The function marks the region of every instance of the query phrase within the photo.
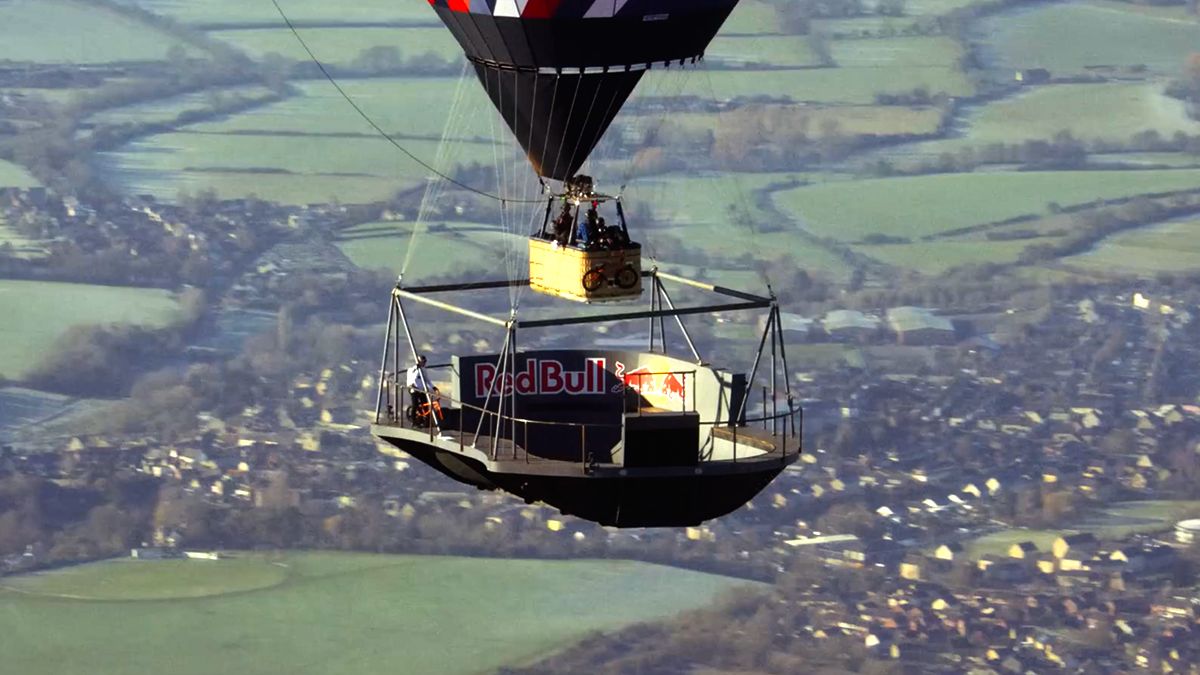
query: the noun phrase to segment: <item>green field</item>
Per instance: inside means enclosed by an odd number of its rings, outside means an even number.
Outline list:
[[[768,95],[790,97],[793,101],[848,104],[872,104],[879,93],[905,93],[922,87],[932,94],[943,93],[955,96],[968,96],[974,91],[966,76],[952,65],[932,65],[928,66],[865,66],[798,70],[704,71],[688,80],[683,93],[718,100]]]
[[[1088,160],[1095,164],[1118,164],[1130,166],[1161,167],[1170,168],[1195,168],[1200,166],[1200,156],[1183,153],[1168,153],[1141,152],[1137,153],[1112,153],[1091,155]]]
[[[377,22],[404,22],[423,21],[438,23],[436,15],[424,2],[398,2],[394,0],[359,0],[353,3],[332,3],[327,0],[279,0],[279,4],[292,21],[302,25],[321,24],[335,25],[346,23]],[[241,0],[124,0],[187,24],[252,25],[282,25],[283,21],[272,3]]]
[[[988,36],[986,42],[997,67],[1007,70],[1038,67],[1048,68],[1055,76],[1082,72],[1090,66],[1114,66],[1127,67],[1145,65],[1153,72],[1174,74],[1181,71],[1189,54],[1200,45],[1200,21],[1135,11],[1123,3],[1079,3],[1041,4],[987,18],[978,25],[980,34]]]
[[[491,139],[492,119],[490,101],[474,76],[468,73],[460,84],[459,78],[380,78],[349,80],[338,82],[360,107],[380,126],[393,135],[441,138],[454,101],[459,98],[462,112],[474,112],[457,127],[460,136]],[[300,95],[270,105],[246,111],[228,118],[189,126],[189,131],[225,134],[252,132],[258,134],[352,134],[375,135],[373,129],[354,111],[328,82],[320,80],[293,83]]]
[[[929,107],[880,106],[870,105],[781,105],[768,108],[779,113],[780,122],[791,129],[801,128],[809,138],[821,138],[829,136],[877,135],[882,136],[932,134],[940,127],[941,115],[937,109]],[[738,123],[745,114],[735,111],[728,113],[688,113],[672,114],[666,122],[692,129],[709,129],[718,134]],[[658,119],[650,119],[649,123],[658,124]]]
[[[0,25],[4,33],[1,59],[50,63],[71,63],[90,64],[129,61],[163,60],[171,47],[189,48],[172,36],[103,8],[69,0],[11,0],[0,4]]]
[[[1058,85],[1033,89],[1026,94],[989,105],[971,121],[968,139],[977,143],[1000,142],[1014,143],[1030,139],[1047,139],[1060,131],[1067,130],[1081,140],[1106,139],[1124,141],[1141,131],[1154,130],[1167,137],[1179,132],[1191,134],[1200,133],[1200,122],[1188,118],[1183,102],[1164,96],[1163,85],[1155,83],[1106,83],[1092,84]]]
[[[137,672],[276,674],[281,673],[400,673],[474,674],[526,661],[571,643],[593,630],[611,630],[634,622],[660,618],[709,603],[722,591],[746,582],[647,564],[617,561],[528,561],[291,552],[271,559],[255,555],[246,560],[167,562],[114,561],[5,581],[21,591],[0,592],[0,634],[6,635],[5,664],[10,672],[111,674]],[[100,587],[113,602],[78,600],[66,596],[93,596]],[[145,597],[169,597],[173,600],[149,600]]]
[[[172,199],[182,190],[215,189],[222,197],[256,196],[285,203],[304,204],[336,198],[348,204],[387,199],[397,190],[421,183],[429,173],[378,135],[326,81],[296,83],[301,95],[219,119],[183,127],[175,131],[145,137],[101,155],[101,164],[128,192],[153,194],[163,199]],[[350,80],[341,84],[360,106],[408,150],[425,161],[449,167],[472,162],[494,167],[497,153],[515,153],[515,145],[472,75],[461,82],[457,78],[385,79]],[[461,91],[460,113],[447,129],[447,116]],[[461,141],[442,147],[443,132]],[[501,141],[493,144],[493,128]]]
[[[1104,508],[1095,514],[1065,530],[1045,530],[1011,529],[984,535],[966,544],[969,557],[977,558],[988,554],[1005,556],[1009,547],[1013,544],[1025,541],[1033,541],[1041,552],[1048,552],[1055,539],[1061,535],[1079,532],[1091,532],[1101,539],[1110,541],[1123,539],[1132,535],[1159,532],[1171,528],[1176,521],[1200,515],[1200,501],[1149,500],[1117,503]]]
[[[805,36],[781,35],[737,36],[718,35],[705,51],[706,59],[731,65],[751,63],[765,63],[780,67],[799,67],[820,65],[819,59]]]
[[[248,86],[217,90],[210,90],[154,100],[127,106],[107,109],[87,118],[84,123],[89,125],[106,124],[110,125],[132,123],[160,123],[172,121],[185,112],[205,110],[211,108],[214,104],[238,100],[255,101],[270,95],[270,91],[264,87]]]
[[[447,29],[438,25],[427,27],[395,28],[383,27],[352,27],[341,28],[333,26],[300,29],[301,36],[322,63],[333,64],[349,64],[364,50],[379,46],[396,47],[405,60],[431,52],[444,59],[458,59],[462,57],[462,49]],[[283,26],[276,28],[264,28],[211,31],[210,36],[228,43],[256,58],[274,53],[296,61],[307,61],[309,57],[290,30]],[[436,15],[429,10],[429,16],[436,21]]]
[[[526,237],[507,235],[497,226],[475,223],[434,221],[430,224],[437,231],[430,231],[429,226],[422,226],[413,239],[414,223],[383,222],[362,224],[341,232],[338,247],[358,266],[369,269],[384,269],[420,278],[477,270],[480,278],[490,278],[505,272],[503,258],[506,248],[526,261]],[[414,241],[419,252],[409,258],[407,254],[410,241]],[[409,268],[403,269],[407,259]]]
[[[0,280],[0,315],[5,316],[5,328],[0,343],[0,373],[10,377],[20,377],[36,364],[57,337],[73,325],[86,324],[130,323],[152,325],[165,325],[176,318],[177,304],[169,292],[160,290],[43,282]]]
[[[84,600],[109,601],[133,601],[199,598],[241,593],[273,587],[283,583],[288,577],[288,568],[256,559],[232,559],[223,561],[188,561],[182,560],[152,561],[121,560],[66,568],[47,573],[35,574],[5,579],[0,588],[27,594]]]
[[[687,246],[701,249],[711,257],[708,272],[745,269],[738,258],[748,254],[755,259],[787,257],[800,267],[838,278],[844,277],[850,270],[842,260],[826,250],[803,240],[791,221],[776,223],[780,216],[758,207],[756,192],[774,184],[809,178],[803,174],[769,174],[671,175],[639,179],[631,183],[625,193],[630,204],[649,204],[654,220],[646,236],[646,254],[655,255],[654,238],[659,235],[684,239]],[[696,260],[671,260],[680,263],[699,265]],[[631,222],[631,227],[644,227]]]
[[[1015,144],[1030,140],[1050,139],[1060,132],[1068,131],[1077,139],[1088,142],[1097,140],[1127,142],[1133,135],[1146,131],[1156,131],[1166,138],[1180,132],[1191,134],[1200,133],[1200,122],[1189,118],[1183,102],[1166,96],[1161,83],[1062,84],[1027,89],[1017,96],[990,103],[982,108],[971,111],[960,121],[965,130],[960,136],[908,145],[883,151],[882,155],[892,159],[935,159],[944,153],[954,153],[995,143]],[[1196,159],[1180,155],[1171,161],[1196,163]],[[1122,161],[1121,156],[1114,156],[1112,161]]]
[[[1158,532],[1169,529],[1178,521],[1200,516],[1200,501],[1176,500],[1148,500],[1117,503],[1103,509],[1099,515],[1084,525],[1085,528],[1094,530],[1098,536],[1108,538],[1120,538],[1138,534]]]
[[[0,159],[0,187],[11,187],[22,188],[39,186],[39,182],[22,167],[17,165]]]
[[[962,56],[962,49],[953,39],[942,37],[900,37],[880,39],[836,41],[830,45],[834,60],[840,68],[875,68],[892,69],[902,67],[913,67],[918,68],[954,66]]]
[[[856,251],[886,264],[927,274],[939,274],[957,266],[986,263],[1005,264],[1016,262],[1022,251],[1032,243],[1051,243],[1046,237],[1033,240],[993,241],[982,239],[943,240],[910,244],[876,245],[861,245],[853,247]]]
[[[1153,225],[1120,233],[1103,240],[1090,251],[1063,259],[1062,263],[1096,272],[1144,276],[1153,276],[1162,272],[1183,272],[1200,270],[1200,220],[1182,220]]]
[[[1026,541],[1032,541],[1038,548],[1039,552],[1046,552],[1050,550],[1054,541],[1061,535],[1074,531],[1061,531],[1018,529],[1009,529],[982,536],[966,544],[966,554],[972,558],[979,558],[986,555],[1007,556],[1008,550],[1012,545]]]
[[[180,191],[212,189],[225,198],[238,198],[250,195],[287,204],[305,204],[336,199],[348,204],[385,200],[397,191],[422,184],[426,172],[381,138],[364,136],[356,138],[206,134],[178,132],[148,137],[125,146],[122,150],[102,154],[102,163],[128,193],[151,193],[166,201],[176,198]],[[491,143],[466,143],[461,157],[491,166],[494,157]],[[439,149],[436,141],[405,141],[405,147],[421,158],[435,158]]]
[[[853,243],[874,232],[911,238],[935,234],[958,228],[999,221],[1022,215],[1045,213],[1050,202],[1066,206],[1119,197],[1200,187],[1200,171],[1193,170],[998,172],[966,174],[952,174],[854,181],[842,181],[806,186],[776,194],[776,202],[783,211],[799,214],[811,232]]]

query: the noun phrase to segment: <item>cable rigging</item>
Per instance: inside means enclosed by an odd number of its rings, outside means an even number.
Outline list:
[[[420,158],[403,146],[374,121],[353,99],[342,87],[310,48],[277,0],[270,0],[294,37],[325,78],[364,121],[368,123],[376,132],[398,150],[419,165],[442,179],[458,187],[473,193],[496,201],[514,203],[516,201],[486,191],[464,183],[441,171]]]

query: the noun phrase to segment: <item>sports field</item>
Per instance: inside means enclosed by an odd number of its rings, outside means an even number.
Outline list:
[[[965,545],[967,555],[972,558],[978,558],[988,555],[1007,557],[1009,548],[1015,544],[1027,541],[1033,542],[1041,552],[1049,551],[1057,538],[1070,531],[1018,529],[1011,529],[988,534],[971,541]]]
[[[155,326],[168,324],[177,317],[177,303],[169,292],[161,290],[29,281],[0,280],[0,316],[4,317],[4,329],[0,339],[0,374],[15,378],[28,372],[60,335],[73,325],[123,323]]]
[[[1051,201],[1063,206],[1087,203],[1095,200],[1187,189],[1200,187],[1200,170],[1149,170],[1145,171],[1108,171],[1000,172],[937,175],[854,181],[838,181],[801,187],[776,194],[776,202],[781,209],[799,214],[811,232],[849,242],[858,241],[873,233],[904,237],[920,237],[968,226],[995,222],[1023,215],[1045,213]]]
[[[112,561],[38,575],[3,580],[9,591],[0,591],[0,634],[6,635],[5,663],[10,672],[111,674],[137,672],[276,674],[281,673],[339,673],[474,674],[525,661],[575,641],[590,631],[611,630],[633,622],[664,617],[711,602],[723,590],[744,584],[739,580],[644,564],[618,561],[528,561],[319,553],[291,553],[275,556],[252,555],[234,561]]]
[[[1049,551],[1054,540],[1061,535],[1089,531],[1104,540],[1119,540],[1135,534],[1147,534],[1170,529],[1176,521],[1200,515],[1200,501],[1176,500],[1147,500],[1115,503],[1107,507],[1064,530],[1009,529],[981,536],[967,544],[967,554],[974,558],[989,554],[1004,556],[1011,545],[1025,541],[1033,541],[1041,552]]]
[[[101,7],[68,0],[9,0],[0,4],[0,28],[3,32],[3,49],[0,53],[0,59],[52,63],[95,64],[128,61],[162,60],[173,46],[192,52],[186,44],[165,33]]]

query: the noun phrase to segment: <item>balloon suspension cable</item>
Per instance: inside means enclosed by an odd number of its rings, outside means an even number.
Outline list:
[[[500,196],[464,183],[437,169],[414,154],[402,145],[376,123],[373,118],[362,109],[337,81],[325,66],[317,57],[283,9],[277,0],[270,0],[293,36],[325,78],[364,121],[368,123],[379,135],[414,162],[444,180],[460,188],[489,199],[500,200]]]
[[[747,229],[752,241],[762,230],[756,219],[755,211],[749,199],[744,185],[737,171],[730,171],[728,175],[735,194],[729,195],[733,200],[731,216],[735,219],[732,225],[736,227],[740,226]],[[701,68],[712,103],[716,104],[719,100],[713,80],[712,71],[707,61],[701,61]],[[766,265],[758,266],[756,271],[761,281],[770,289],[772,282],[769,270]],[[722,121],[722,115],[718,114],[714,131],[719,134]],[[720,196],[714,179],[710,178],[714,183],[710,196],[715,195]]]

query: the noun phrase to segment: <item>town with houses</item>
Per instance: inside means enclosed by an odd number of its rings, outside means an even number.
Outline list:
[[[104,394],[61,387],[53,394],[16,381],[0,390],[5,405],[47,411],[0,421],[0,476],[32,476],[68,491],[100,476],[133,476],[214,514],[287,510],[325,546],[361,512],[383,519],[384,550],[478,552],[503,539],[509,555],[631,557],[789,584],[772,597],[796,609],[785,640],[812,643],[852,641],[880,661],[902,663],[918,672],[1200,672],[1200,501],[1200,383],[1191,375],[1200,359],[1200,295],[1169,279],[1138,284],[1080,285],[973,306],[841,306],[836,299],[786,309],[783,319],[805,422],[804,454],[750,504],[727,518],[680,530],[621,530],[599,527],[502,494],[464,490],[403,453],[377,444],[369,432],[377,389],[378,298],[387,295],[393,276],[355,271],[331,243],[339,228],[370,218],[406,218],[403,202],[364,215],[334,204],[299,207],[198,198],[172,206],[141,197],[90,205],[38,188],[0,192],[2,219],[46,248],[37,254],[0,249],[0,269],[6,277],[104,283],[107,275],[148,285],[178,285],[203,291],[202,308],[152,368],[230,378],[224,392],[202,395],[186,374],[171,388],[134,384],[135,411],[123,428],[106,428],[83,403]],[[181,518],[165,518],[128,556],[192,555],[236,544]],[[57,564],[49,546],[37,544],[0,561],[0,574],[13,574]],[[223,316],[257,317],[248,338],[212,340]],[[152,418],[153,400],[194,395],[175,420]],[[489,336],[460,331],[443,339],[487,349]],[[68,379],[86,384],[87,374],[66,363]],[[330,348],[329,327],[339,325],[345,340]],[[273,350],[284,363],[263,364]]]

